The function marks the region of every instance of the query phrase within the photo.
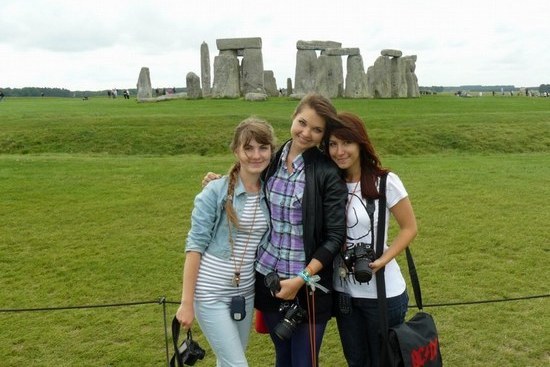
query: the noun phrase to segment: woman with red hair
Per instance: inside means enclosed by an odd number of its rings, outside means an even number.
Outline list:
[[[336,305],[336,318],[345,357],[350,367],[379,366],[379,313],[376,283],[376,272],[384,267],[388,310],[389,327],[403,323],[407,310],[408,298],[405,281],[395,258],[400,253],[407,247],[416,236],[417,230],[415,215],[405,187],[399,177],[382,166],[380,160],[366,131],[364,122],[356,115],[349,113],[340,113],[338,117],[342,125],[334,129],[328,137],[328,151],[333,160],[344,173],[348,189],[348,197],[346,206],[347,238],[340,254],[334,261],[333,283]],[[399,226],[399,231],[388,247],[387,238],[389,219],[385,224],[386,228],[383,254],[378,259],[374,256],[378,210],[386,210],[386,218],[391,212]],[[380,177],[387,174],[387,184],[386,193],[387,203],[385,208],[378,207]]]

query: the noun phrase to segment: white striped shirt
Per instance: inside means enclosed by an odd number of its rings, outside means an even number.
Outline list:
[[[222,259],[206,252],[202,255],[195,291],[195,299],[202,302],[218,300],[229,302],[231,297],[237,295],[242,295],[249,299],[253,297],[254,293],[255,272],[254,267],[257,248],[268,227],[267,220],[259,207],[259,194],[247,194],[247,198],[242,215],[239,219],[239,228],[232,227],[231,232],[235,243],[230,260]],[[235,271],[240,271],[240,279],[239,286],[235,287],[232,283]],[[228,240],[228,247],[232,244]]]

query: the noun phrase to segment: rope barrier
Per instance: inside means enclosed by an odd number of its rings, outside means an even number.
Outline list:
[[[172,304],[179,305],[181,301],[169,301],[164,297],[160,297],[159,299],[151,301],[141,301],[106,304],[85,305],[71,306],[46,307],[32,308],[16,308],[0,309],[0,313],[34,312],[55,311],[80,309],[103,308],[136,306],[150,304],[156,304],[163,305],[164,311],[167,304]],[[550,294],[543,294],[539,295],[524,296],[520,297],[488,300],[468,301],[441,303],[423,304],[424,307],[441,307],[454,306],[469,305],[508,302],[544,298],[550,297]],[[412,308],[416,307],[416,305],[408,305]]]
[[[152,304],[158,304],[163,306],[163,316],[165,339],[165,347],[167,366],[169,367],[169,338],[167,330],[167,323],[166,304],[180,304],[180,302],[172,301],[167,301],[164,295],[157,300],[151,301],[143,301],[105,304],[70,306],[49,307],[31,308],[23,308],[17,309],[13,308],[7,309],[0,309],[0,313],[36,312],[69,310],[82,309],[118,307],[125,307]],[[502,302],[506,302],[526,300],[541,298],[546,298],[550,297],[550,294],[544,294],[540,295],[536,295],[501,299],[445,303],[424,304],[423,307],[433,307],[456,306],[493,303]],[[416,306],[408,306],[412,308]]]
[[[10,309],[0,309],[0,313],[32,312],[53,311],[80,309],[101,308],[118,307],[135,306],[149,304],[160,304],[164,303],[164,296],[160,299],[155,301],[143,301],[131,302],[108,304],[85,305],[75,306],[67,306],[51,307],[29,308],[22,308],[18,309],[14,308]]]
[[[422,306],[427,307],[438,307],[451,306],[468,305],[481,304],[494,303],[507,302],[525,300],[550,297],[550,294],[545,294],[541,295],[537,295],[527,296],[512,298],[489,300],[471,301],[463,302],[445,303],[425,304]],[[408,307],[416,307],[415,305]]]

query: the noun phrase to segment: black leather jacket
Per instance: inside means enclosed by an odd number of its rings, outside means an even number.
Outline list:
[[[306,266],[313,257],[323,264],[323,268],[319,274],[321,278],[320,284],[332,291],[333,259],[339,252],[346,238],[346,224],[345,209],[347,197],[347,188],[338,168],[325,154],[315,147],[307,150],[302,154],[305,165],[305,186],[302,203],[303,211],[302,215],[303,221],[304,245],[306,257]],[[273,175],[279,167],[282,148],[275,155],[269,167],[264,171],[263,178],[264,182]],[[319,310],[327,311],[330,307],[331,297],[324,298],[324,304],[317,303]],[[320,296],[321,291],[315,291],[316,296]]]

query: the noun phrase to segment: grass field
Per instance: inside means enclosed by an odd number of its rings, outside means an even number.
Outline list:
[[[174,313],[180,298],[184,243],[194,196],[200,191],[200,180],[207,170],[225,172],[232,160],[226,149],[235,124],[252,113],[268,119],[274,126],[281,141],[288,137],[289,117],[296,103],[283,98],[261,103],[227,100],[174,101],[152,104],[136,104],[134,100],[29,98],[0,101],[0,353],[2,366],[34,365],[39,366],[163,366],[166,360],[163,306],[155,301],[165,295],[168,322]],[[412,246],[423,288],[425,302],[437,322],[444,361],[447,366],[547,366],[550,362],[549,297],[501,302],[458,305],[475,301],[512,299],[535,295],[549,295],[550,207],[550,98],[502,97],[458,98],[446,95],[410,100],[334,100],[338,109],[354,111],[363,117],[385,165],[400,175],[408,190],[419,222],[419,234]],[[321,366],[345,365],[334,321],[330,322],[321,353]],[[266,336],[253,333],[248,353],[250,366],[267,366],[273,359],[272,345]],[[115,307],[87,307],[50,311],[16,312],[8,310],[20,309],[114,304],[137,303]],[[208,350],[207,358],[196,365],[214,366],[213,354],[197,329],[197,339]]]

